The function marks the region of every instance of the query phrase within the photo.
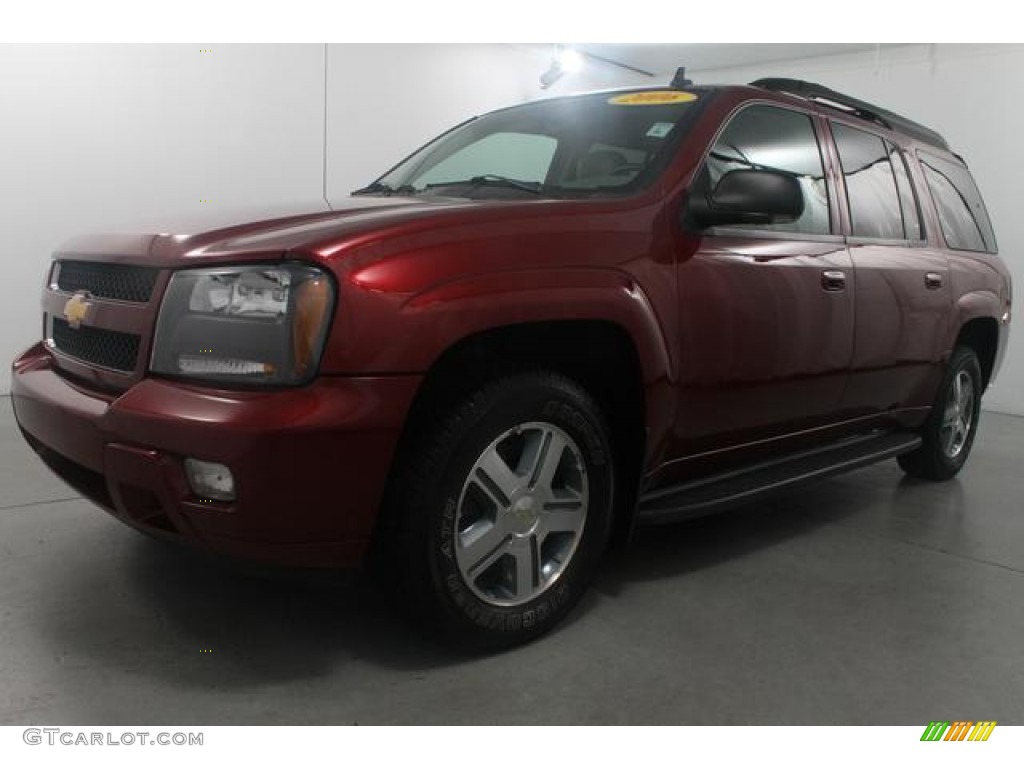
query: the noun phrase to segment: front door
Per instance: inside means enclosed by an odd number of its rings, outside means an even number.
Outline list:
[[[798,179],[804,194],[804,212],[798,220],[780,225],[720,227],[684,237],[678,259],[680,349],[679,404],[676,427],[678,461],[702,455],[743,457],[747,453],[734,449],[759,446],[833,422],[840,404],[853,351],[855,285],[851,260],[838,229],[834,191],[828,180],[813,119],[808,113],[756,103],[737,112],[719,135],[693,185],[691,194],[705,194],[726,171],[742,168],[767,168],[789,173]],[[670,472],[679,480],[688,473]],[[728,458],[716,465],[728,466]]]

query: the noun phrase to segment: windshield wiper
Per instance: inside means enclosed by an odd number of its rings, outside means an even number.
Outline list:
[[[424,189],[432,189],[437,187],[456,186],[468,186],[472,189],[481,186],[500,186],[514,188],[536,194],[540,194],[544,191],[542,182],[530,182],[493,174],[483,174],[464,180],[442,182],[426,185]]]
[[[398,195],[415,195],[418,191],[416,188],[408,184],[395,187],[384,182],[376,181],[367,186],[356,190],[350,193],[352,196],[359,195],[380,194],[385,196]]]

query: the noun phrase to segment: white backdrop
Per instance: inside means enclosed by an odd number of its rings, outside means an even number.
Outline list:
[[[81,232],[159,228],[168,211],[186,215],[229,205],[253,206],[291,198],[319,200],[322,181],[323,46],[232,46],[201,53],[200,46],[32,46],[0,45],[0,236],[4,295],[0,305],[0,393],[9,392],[9,365],[16,354],[41,336],[40,291],[51,251],[65,239]]]

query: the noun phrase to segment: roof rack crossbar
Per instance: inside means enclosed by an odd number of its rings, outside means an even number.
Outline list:
[[[838,92],[819,84],[789,78],[763,78],[750,83],[750,85],[768,90],[787,93],[831,106],[891,129],[897,130],[922,142],[949,150],[946,140],[937,132],[916,122],[890,111],[872,104]]]

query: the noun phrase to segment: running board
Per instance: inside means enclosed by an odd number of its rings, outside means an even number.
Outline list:
[[[836,475],[910,452],[921,445],[921,438],[915,434],[886,432],[849,439],[810,451],[804,451],[757,464],[738,470],[715,475],[668,488],[663,488],[641,495],[636,522],[642,525],[669,523],[710,514],[756,500],[762,497],[806,482]]]

